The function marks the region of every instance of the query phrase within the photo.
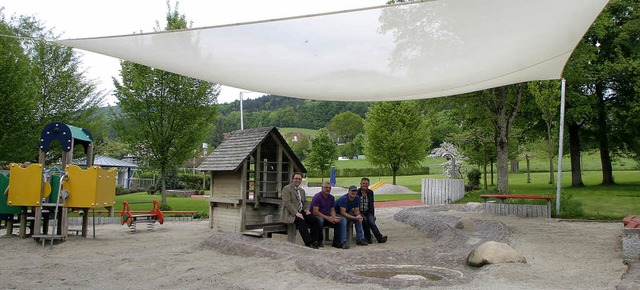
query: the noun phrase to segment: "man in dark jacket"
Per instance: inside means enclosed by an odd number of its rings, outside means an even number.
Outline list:
[[[387,236],[383,236],[380,232],[376,224],[376,220],[374,204],[374,192],[369,189],[369,185],[370,181],[367,177],[363,177],[360,184],[361,186],[358,191],[358,195],[360,198],[360,207],[359,205],[360,212],[364,219],[362,223],[365,239],[369,244],[373,243],[371,233],[372,231],[378,243],[385,243],[387,240]]]

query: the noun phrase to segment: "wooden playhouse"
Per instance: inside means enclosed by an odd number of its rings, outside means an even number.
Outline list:
[[[282,221],[282,201],[281,194],[283,186],[289,184],[294,172],[306,172],[305,168],[279,132],[276,127],[268,127],[233,131],[212,153],[208,155],[197,170],[209,172],[211,179],[211,194],[207,199],[209,206],[210,227],[219,230],[229,232],[241,232],[259,225],[269,223],[277,223]]]

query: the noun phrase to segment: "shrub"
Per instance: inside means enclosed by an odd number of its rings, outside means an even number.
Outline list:
[[[152,195],[156,193],[157,191],[156,187],[154,186],[150,186],[147,191],[148,194]]]
[[[552,207],[552,214],[554,217],[569,218],[575,218],[584,217],[584,211],[582,207],[582,202],[573,199],[573,195],[570,193],[561,192],[560,209],[561,211],[559,215],[557,213],[555,207]]]
[[[480,181],[482,174],[482,173],[479,169],[475,168],[474,168],[467,173],[468,182],[468,187],[472,190],[474,190],[479,189]]]

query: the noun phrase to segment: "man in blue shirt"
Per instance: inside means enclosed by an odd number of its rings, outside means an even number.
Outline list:
[[[333,244],[334,247],[341,247],[348,250],[347,238],[346,234],[347,230],[347,220],[355,224],[357,241],[356,244],[364,246],[368,245],[364,238],[362,226],[363,217],[360,215],[359,208],[360,201],[357,195],[357,186],[349,186],[349,192],[341,197],[336,202],[336,210],[339,214],[338,216],[341,220],[340,224],[341,228],[340,234],[341,242],[340,244]],[[334,231],[334,237],[335,235],[335,229]]]

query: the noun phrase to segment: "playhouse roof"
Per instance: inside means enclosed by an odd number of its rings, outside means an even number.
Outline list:
[[[197,169],[201,171],[232,171],[236,170],[241,166],[243,161],[256,149],[258,145],[262,143],[268,138],[275,138],[278,143],[282,144],[283,148],[289,155],[293,157],[293,161],[299,167],[301,172],[306,172],[306,170],[301,162],[289,146],[284,138],[279,132],[276,127],[265,127],[262,128],[239,130],[231,132],[226,140],[223,141],[212,153],[208,155]]]

